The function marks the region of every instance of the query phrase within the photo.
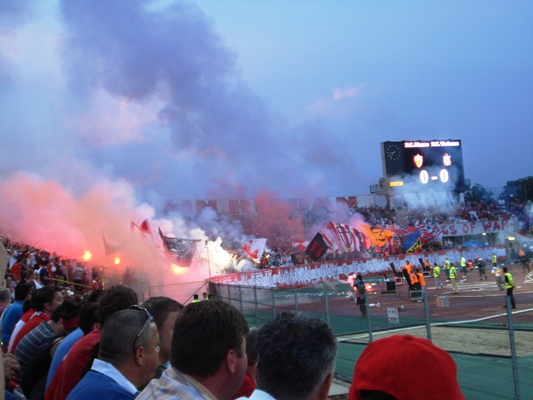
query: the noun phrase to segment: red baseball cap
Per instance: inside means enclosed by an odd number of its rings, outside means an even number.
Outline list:
[[[461,393],[457,379],[457,368],[454,360],[447,352],[434,345],[428,340],[419,338],[409,335],[396,335],[381,339],[369,344],[358,359],[355,367],[353,380],[349,393],[349,400],[360,400],[360,390],[367,390],[384,392],[394,397],[398,400],[426,400],[430,398],[434,400],[464,400],[465,396]]]

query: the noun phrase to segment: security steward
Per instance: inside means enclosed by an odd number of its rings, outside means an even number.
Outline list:
[[[412,301],[416,301],[420,300],[422,291],[422,288],[419,280],[418,275],[416,270],[413,270],[410,275],[410,277],[411,285],[409,289],[410,291],[410,297]]]
[[[406,262],[404,266],[402,268],[402,273],[408,284],[410,291],[412,288],[411,274],[412,272],[412,266],[408,260],[406,260]]]
[[[454,290],[454,294],[457,294],[458,292],[457,284],[456,279],[457,281],[457,272],[456,267],[452,264],[450,264],[449,274],[450,280],[452,284]]]
[[[513,295],[514,285],[514,281],[511,273],[509,272],[507,267],[503,267],[504,278],[506,291],[506,295],[510,297],[510,300],[512,308],[515,309],[516,307],[515,300]],[[503,307],[506,309],[507,305]]]
[[[425,283],[425,279],[422,272],[418,270],[415,271],[415,272],[420,286],[423,293],[424,291],[425,293],[425,288],[426,284]]]

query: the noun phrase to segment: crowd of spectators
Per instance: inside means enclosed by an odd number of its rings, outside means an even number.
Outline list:
[[[170,298],[154,296],[139,306],[136,294],[125,285],[103,290],[95,290],[81,303],[61,299],[48,318],[26,333],[14,351],[3,355],[3,365],[7,388],[3,394],[5,399],[83,400],[104,399],[132,400],[171,399],[255,400],[310,399],[327,400],[332,382],[338,347],[337,339],[328,323],[300,312],[283,312],[260,328],[250,328],[243,314],[231,304],[213,298],[191,303],[185,307]],[[370,344],[357,361],[349,394],[349,399],[365,399],[409,400],[426,398],[427,390],[438,389],[435,399],[464,399],[457,381],[457,368],[451,356],[425,339],[395,335]],[[422,393],[411,385],[406,377],[422,373],[426,390]],[[44,291],[58,292],[52,285],[33,291],[32,299]],[[18,283],[16,290],[20,296],[22,287],[30,288],[27,283]],[[48,309],[53,301],[46,301]],[[33,318],[40,315],[33,311]]]
[[[393,229],[398,232],[392,239],[390,245],[381,249],[373,247],[359,251],[337,253],[327,252],[326,260],[346,260],[405,254],[406,251],[402,244],[412,231],[418,228],[427,230],[447,224],[451,224],[478,221],[505,221],[512,220],[515,225],[515,230],[526,235],[533,235],[533,209],[530,203],[525,204],[518,200],[506,203],[500,201],[471,203],[463,203],[441,207],[432,206],[422,207],[399,207],[395,209],[374,205],[362,207],[352,207],[347,210],[346,220],[357,214],[362,216],[365,223],[371,226],[386,229]],[[321,226],[325,226],[330,222],[331,214],[326,208],[315,210],[309,210],[299,214],[302,224],[307,230],[307,237],[311,238]],[[417,248],[416,252],[434,251],[462,246],[463,241],[459,238],[446,237],[434,238],[429,237],[422,240],[421,247]],[[303,252],[296,252],[287,243],[281,252],[281,265],[289,265],[308,262]],[[297,218],[298,214],[292,214],[293,218]],[[252,218],[249,214],[245,218]],[[270,256],[266,252],[265,257]]]
[[[105,289],[100,271],[61,257],[55,253],[4,240],[9,259],[3,290],[0,290],[0,319],[4,372],[7,384],[6,399],[17,391],[32,399],[92,399],[95,395],[104,398],[144,399],[161,398],[196,391],[208,397],[231,400],[245,381],[247,398],[295,398],[294,388],[305,398],[326,398],[331,381],[337,343],[326,323],[300,315],[282,315],[259,330],[252,330],[248,335],[248,325],[238,310],[215,299],[193,302],[185,308],[174,300],[162,297],[150,298],[139,307],[136,293],[125,285]],[[514,219],[530,230],[530,216],[519,202],[505,206],[498,204],[458,205],[451,210],[427,208],[389,210],[378,206],[364,207],[356,210],[368,224],[375,226],[414,226],[488,219]],[[350,398],[367,398],[368,392],[387,391],[368,376],[359,375],[357,366]],[[278,265],[303,262],[300,254],[276,249],[269,257]],[[453,398],[462,398],[455,379],[455,370],[448,357],[449,382],[453,387]],[[367,349],[372,359],[378,360],[379,345]],[[389,393],[391,399],[401,399],[406,390]],[[328,215],[323,211],[314,221],[328,222]],[[324,339],[318,351],[315,330]],[[307,376],[315,376],[313,387],[308,384]],[[433,352],[445,356],[442,350],[434,348]],[[245,346],[247,335],[253,346]],[[313,352],[308,352],[305,346],[313,346]],[[282,357],[289,350],[294,356]],[[248,362],[243,353],[249,353],[251,358]],[[292,370],[299,370],[301,374],[291,375]],[[294,336],[284,334],[284,330],[289,330]],[[421,342],[415,346],[430,345]],[[276,346],[270,343],[275,338]]]
[[[413,230],[421,227],[426,230],[448,224],[478,221],[512,220],[517,231],[527,235],[533,235],[533,209],[530,203],[524,203],[519,200],[508,202],[497,201],[473,203],[463,202],[446,206],[402,207],[395,209],[375,205],[347,208],[344,221],[336,213],[335,217],[342,220],[333,222],[348,222],[356,213],[370,226],[404,233],[396,233],[386,247],[362,249],[351,252],[327,252],[325,260],[348,260],[405,254],[407,250],[401,245]],[[34,284],[37,288],[55,282],[67,292],[78,293],[84,287],[103,287],[102,268],[85,265],[74,260],[61,258],[54,252],[36,249],[26,245],[4,241],[10,255],[9,272],[6,276],[7,286],[13,289],[18,281],[27,281]],[[279,266],[288,266],[311,262],[306,257],[304,252],[294,247],[294,238],[287,234],[279,234],[282,228],[273,230],[272,237],[267,237],[269,246],[258,264],[253,266],[261,269]],[[304,236],[297,239],[311,239],[321,227],[327,226],[332,217],[332,212],[324,207],[291,213],[291,218],[300,222]],[[446,237],[430,238],[425,237],[416,252],[434,251],[462,246],[462,239]],[[243,269],[239,266],[252,263],[243,252],[241,243],[233,243],[225,249],[232,253],[232,258],[224,272],[234,272]],[[245,229],[255,226],[260,216],[256,213],[248,212],[231,216],[240,222],[247,236],[253,234]]]
[[[11,241],[7,238],[3,238],[2,241],[9,257],[8,266],[5,276],[5,286],[13,290],[19,282],[26,282],[36,289],[49,286],[57,286],[63,291],[63,295],[68,297],[85,292],[89,289],[103,288],[103,270],[99,267],[85,265],[74,260],[63,258],[54,252],[50,253],[48,250],[35,248],[25,244]]]

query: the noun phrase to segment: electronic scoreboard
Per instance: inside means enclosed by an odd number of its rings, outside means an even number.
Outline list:
[[[460,140],[451,139],[447,140],[424,140],[393,142],[381,142],[382,161],[386,187],[395,188],[403,187],[413,189],[431,188],[432,190],[453,191],[464,192],[465,188],[464,170],[461,144]]]

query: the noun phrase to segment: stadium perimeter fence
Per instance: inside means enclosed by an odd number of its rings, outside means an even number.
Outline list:
[[[271,320],[279,313],[287,311],[301,311],[325,321],[331,326],[340,342],[335,374],[337,378],[348,382],[352,379],[355,362],[368,343],[393,334],[409,334],[429,339],[437,346],[448,351],[456,361],[458,368],[458,380],[467,399],[533,399],[533,292],[523,292],[514,294],[518,309],[512,309],[505,291],[499,291],[493,282],[481,282],[486,285],[494,285],[491,290],[477,294],[471,292],[454,294],[451,288],[446,287],[442,290],[427,289],[423,292],[410,292],[406,286],[399,286],[394,290],[383,290],[389,288],[383,280],[377,278],[373,281],[365,280],[374,286],[366,293],[367,317],[362,315],[349,285],[345,283],[325,284],[320,286],[280,290],[211,283],[210,291],[216,293],[217,297],[232,304],[244,314],[251,326],[259,327]]]

